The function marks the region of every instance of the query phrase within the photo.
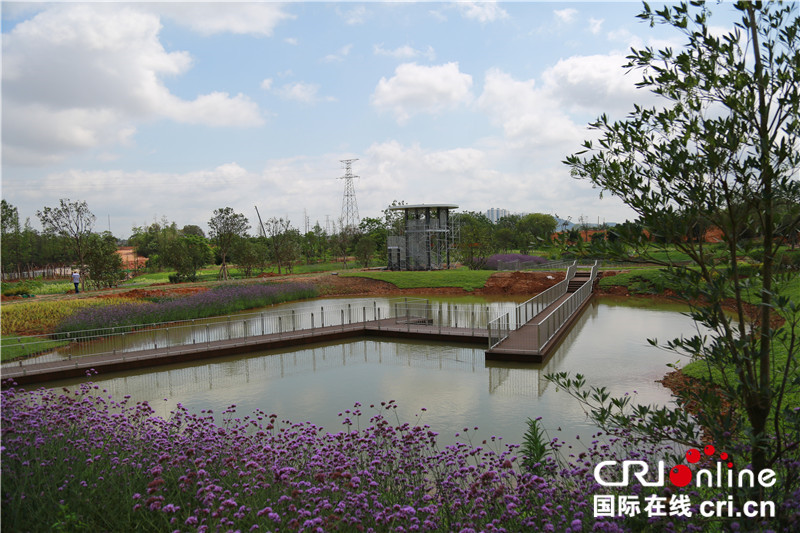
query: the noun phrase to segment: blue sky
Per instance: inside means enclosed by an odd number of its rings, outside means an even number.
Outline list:
[[[493,206],[515,212],[545,212],[565,218],[621,222],[635,215],[620,202],[571,177],[561,161],[591,135],[585,125],[603,112],[620,119],[637,103],[653,105],[654,96],[633,87],[639,76],[621,68],[631,47],[681,45],[681,37],[662,27],[652,28],[635,18],[642,5],[634,2],[273,3],[49,3],[3,2],[2,131],[2,196],[38,229],[37,209],[57,205],[60,198],[86,201],[97,218],[96,228],[126,239],[134,227],[162,219],[206,228],[215,208],[229,207],[246,215],[256,227],[256,205],[264,218],[287,217],[301,231],[318,221],[324,227],[341,219],[343,187],[341,159],[355,159],[356,195],[360,217],[378,217],[390,202],[458,204],[463,210],[484,211]],[[715,24],[731,24],[730,6],[714,4]]]

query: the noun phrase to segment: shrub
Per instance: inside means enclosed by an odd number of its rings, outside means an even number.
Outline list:
[[[34,295],[37,290],[41,288],[43,284],[41,281],[33,280],[28,280],[28,281],[6,284],[3,288],[2,294],[5,296],[29,296]]]

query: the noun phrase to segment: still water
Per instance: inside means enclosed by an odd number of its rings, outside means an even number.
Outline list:
[[[631,298],[619,299],[605,297],[594,300],[546,365],[485,362],[484,346],[386,340],[373,338],[280,351],[265,351],[195,363],[96,377],[92,380],[118,399],[127,394],[135,401],[148,401],[159,416],[167,417],[179,402],[193,412],[210,409],[219,414],[233,404],[241,417],[258,409],[295,422],[310,421],[332,432],[343,430],[341,413],[359,401],[363,406],[362,427],[368,425],[369,405],[395,399],[399,420],[430,425],[445,444],[464,439],[462,429],[468,426],[474,443],[496,434],[506,442],[521,442],[527,417],[540,417],[549,436],[571,441],[577,434],[586,439],[594,430],[578,403],[544,379],[544,374],[565,371],[584,374],[590,384],[606,386],[613,394],[635,393],[640,403],[666,404],[671,401],[670,392],[657,382],[670,369],[665,365],[678,361],[678,355],[652,347],[646,340],[653,337],[663,341],[695,332],[692,320],[680,313],[683,309]],[[76,385],[75,380],[49,384],[53,388]]]

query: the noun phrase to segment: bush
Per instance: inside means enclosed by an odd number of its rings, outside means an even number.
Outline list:
[[[197,275],[186,275],[175,273],[173,274],[169,274],[168,278],[170,283],[177,284],[175,283],[189,282],[193,282],[198,280]]]
[[[41,281],[31,280],[10,284],[3,287],[2,294],[5,296],[30,296],[34,295],[35,291],[41,288],[43,284]]]

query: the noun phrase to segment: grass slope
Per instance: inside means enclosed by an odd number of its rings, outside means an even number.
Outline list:
[[[390,283],[401,289],[420,288],[436,288],[455,287],[470,291],[484,287],[488,278],[495,272],[486,270],[473,270],[459,269],[457,270],[427,271],[398,271],[356,272],[340,273],[341,276],[360,277],[374,279]]]

